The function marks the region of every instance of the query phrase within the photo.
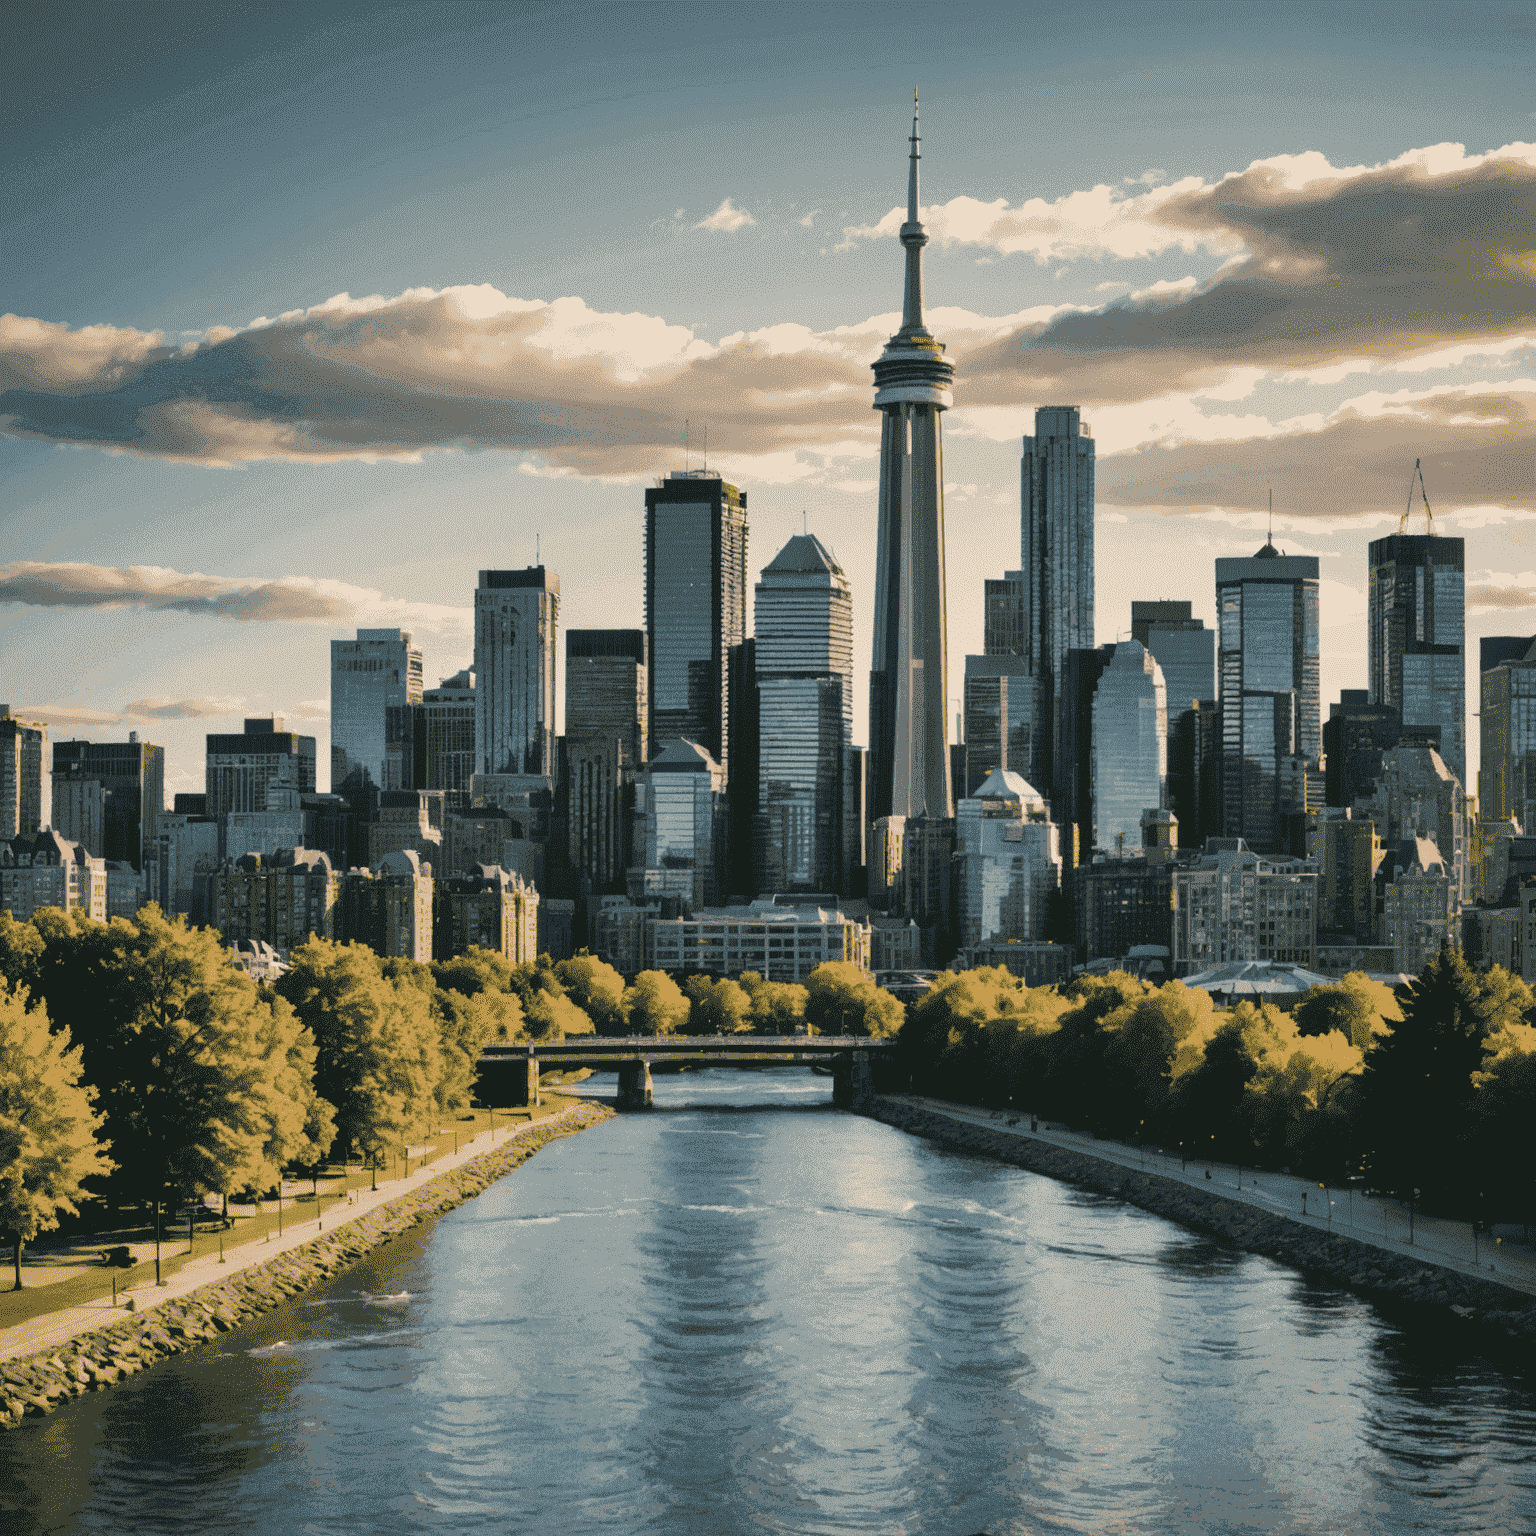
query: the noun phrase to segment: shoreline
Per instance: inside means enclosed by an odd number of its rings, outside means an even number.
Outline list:
[[[335,1222],[334,1229],[286,1245],[279,1253],[250,1259],[222,1277],[196,1283],[158,1300],[154,1306],[122,1315],[106,1326],[87,1324],[66,1337],[0,1361],[0,1429],[14,1428],[30,1417],[40,1417],[87,1391],[100,1390],[267,1313],[321,1280],[333,1278],[395,1238],[458,1207],[510,1173],[548,1142],[599,1125],[616,1113],[606,1105],[587,1101],[517,1129],[505,1142],[431,1174],[419,1186]]]
[[[892,1127],[951,1148],[993,1158],[1063,1182],[1112,1195],[1164,1219],[1291,1267],[1311,1278],[1342,1286],[1376,1303],[1390,1306],[1434,1309],[1496,1338],[1503,1349],[1513,1340],[1526,1347],[1536,1346],[1536,1297],[1492,1279],[1470,1276],[1429,1259],[1410,1259],[1358,1239],[1317,1230],[1294,1219],[1171,1178],[993,1126],[911,1104],[893,1096],[879,1096],[870,1110],[871,1116]]]

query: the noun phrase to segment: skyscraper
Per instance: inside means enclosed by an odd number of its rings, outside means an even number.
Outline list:
[[[468,793],[475,768],[476,695],[474,671],[466,668],[422,693],[420,704],[413,709],[412,747],[413,757],[412,775],[407,788]]]
[[[1143,811],[1165,809],[1167,769],[1167,689],[1159,665],[1138,640],[1118,642],[1093,694],[1092,733],[1094,847],[1103,852],[1126,856],[1140,848]]]
[[[967,783],[955,785],[956,796],[976,796],[982,782],[997,770],[1009,770],[1021,779],[1031,765],[1031,735],[1034,717],[1035,680],[1022,656],[1009,653],[966,656],[963,699],[967,773]]]
[[[953,814],[946,732],[947,680],[941,413],[951,405],[954,368],[922,320],[922,250],[928,239],[919,218],[920,140],[915,102],[909,165],[908,216],[899,233],[906,257],[903,322],[875,364],[875,406],[883,415],[879,499],[874,641],[870,691],[870,801],[866,813],[872,821],[895,815],[947,818]]]
[[[399,789],[409,785],[413,772],[410,708],[422,699],[422,655],[409,632],[396,629],[359,629],[354,640],[331,641],[331,784],[334,791],[355,775],[384,789]]]
[[[646,490],[645,573],[645,620],[649,653],[649,751],[656,755],[670,742],[683,738],[698,744],[727,769],[729,750],[729,652],[745,637],[748,533],[746,494],[709,471],[674,471],[658,486]]]
[[[1259,853],[1275,850],[1282,831],[1282,760],[1296,756],[1315,763],[1319,755],[1321,728],[1319,661],[1319,559],[1284,556],[1268,541],[1252,558],[1220,558],[1215,562],[1219,652],[1219,700],[1222,722],[1224,829],[1227,837],[1239,837]]]
[[[1439,726],[1441,757],[1460,782],[1465,783],[1465,558],[1463,538],[1397,534],[1370,542],[1368,549],[1369,688],[1371,703],[1398,708],[1406,733],[1419,726]]]
[[[1195,700],[1215,700],[1215,633],[1192,615],[1192,604],[1186,601],[1133,601],[1131,633],[1154,657],[1163,673],[1167,690],[1170,730],[1178,716],[1192,707]]]
[[[1031,780],[1049,800],[1053,794],[1054,740],[1057,706],[1068,651],[1094,646],[1094,444],[1076,406],[1045,406],[1036,409],[1035,435],[1024,437],[1021,465],[1021,549],[1026,588],[1027,659],[1038,682],[1033,748],[1035,767]]]
[[[46,724],[13,717],[8,705],[0,704],[0,842],[20,836],[30,836],[39,830],[48,814],[44,786],[48,770],[48,732]]]
[[[851,739],[853,650],[851,586],[837,561],[818,539],[807,534],[793,538],[762,571],[755,602],[756,687],[759,718],[758,802],[754,847],[757,888],[764,891],[838,891],[844,880],[842,807],[845,748]]]
[[[55,827],[70,837],[85,843],[90,853],[109,861],[131,863],[136,870],[143,870],[156,845],[158,816],[164,811],[164,747],[141,742],[136,732],[130,732],[127,743],[95,743],[76,740],[54,743],[52,759],[52,783]],[[100,823],[95,843],[81,825],[65,830],[65,818],[58,813],[67,805],[78,805],[87,797],[70,792],[93,782],[100,786]]]
[[[222,821],[232,812],[265,812],[268,808],[268,789],[278,788],[310,793],[316,789],[316,738],[285,731],[282,717],[245,718],[243,734],[209,734],[206,738],[205,784],[205,812]]]
[[[540,565],[519,570],[481,570],[475,598],[476,773],[490,775],[553,776],[559,580]]]
[[[568,857],[572,870],[599,894],[622,892],[633,843],[632,821],[635,777],[645,765],[648,723],[647,691],[648,677],[646,634],[640,630],[569,630],[566,645],[566,725],[564,745],[568,805],[567,814]]]
[[[1027,615],[1027,592],[1024,571],[1009,571],[1000,579],[987,579],[984,583],[984,635],[983,654],[990,656],[1015,656],[1026,659],[1028,652]]]

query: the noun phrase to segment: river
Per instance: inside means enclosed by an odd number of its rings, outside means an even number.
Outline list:
[[[1454,1335],[1398,1326],[1365,1302],[1106,1198],[919,1140],[829,1107],[829,1080],[794,1071],[656,1076],[657,1108],[557,1142],[472,1202],[252,1326],[0,1437],[0,1527],[10,1536],[70,1533],[644,1532],[762,1536],[766,1533],[1369,1533],[1536,1532],[1536,1379],[1472,1351]]]

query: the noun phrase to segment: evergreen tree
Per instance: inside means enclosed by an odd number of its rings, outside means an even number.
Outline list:
[[[1417,1196],[1429,1204],[1460,1209],[1468,1198],[1469,1151],[1474,1124],[1474,1074],[1481,1067],[1490,1021],[1497,1023],[1510,1014],[1511,994],[1503,979],[1480,979],[1468,966],[1459,949],[1446,945],[1411,985],[1402,1004],[1403,1017],[1366,1055],[1360,1086],[1358,1131],[1367,1179],[1377,1187],[1407,1199]]]
[[[93,1091],[81,1085],[81,1052],[71,1046],[67,1029],[51,1034],[45,1006],[27,1007],[27,993],[0,984],[0,1229],[13,1237],[16,1291],[22,1289],[22,1246],[40,1232],[56,1227],[60,1213],[75,1214],[84,1179],[109,1170],[105,1144],[96,1139],[103,1119],[92,1107]]]

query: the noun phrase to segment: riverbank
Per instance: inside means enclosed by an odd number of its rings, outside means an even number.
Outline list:
[[[873,1105],[872,1116],[893,1127],[959,1150],[977,1153],[1124,1200],[1163,1218],[1298,1269],[1312,1278],[1346,1287],[1386,1306],[1442,1309],[1465,1323],[1520,1342],[1523,1347],[1536,1347],[1536,1300],[1527,1292],[1423,1258],[1404,1256],[1367,1242],[1329,1232],[1212,1191],[1194,1188],[1180,1180],[1050,1142],[1027,1131],[979,1121],[958,1105],[953,1112],[899,1096],[880,1096]]]
[[[29,1415],[42,1415],[73,1398],[124,1380],[165,1357],[192,1348],[265,1313],[323,1279],[330,1279],[394,1238],[457,1207],[509,1173],[548,1142],[601,1123],[615,1113],[604,1104],[582,1103],[517,1130],[491,1150],[468,1156],[450,1166],[435,1165],[417,1187],[375,1205],[327,1212],[332,1230],[294,1241],[278,1254],[253,1253],[217,1279],[157,1299],[153,1307],[134,1311],[105,1327],[90,1324],[64,1340],[43,1342],[33,1352],[0,1361],[0,1428],[14,1427]]]

